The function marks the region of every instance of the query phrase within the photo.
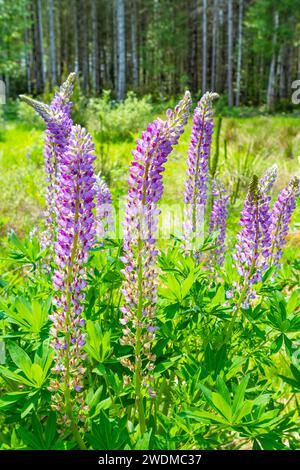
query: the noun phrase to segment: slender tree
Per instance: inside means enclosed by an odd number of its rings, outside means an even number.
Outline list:
[[[276,12],[275,10],[273,19],[274,25],[274,27],[272,39],[272,56],[269,71],[268,85],[267,92],[267,105],[269,109],[272,109],[274,105],[275,99],[275,89],[276,67],[276,57],[277,31],[279,23],[279,15],[277,10]]]
[[[57,75],[56,42],[55,21],[54,0],[48,0],[48,9],[49,29],[49,54],[50,60],[51,80],[51,84],[54,86],[58,85],[57,84]]]
[[[135,90],[137,90],[138,86],[138,64],[137,41],[137,0],[131,0],[131,17],[130,15],[131,21],[131,43],[132,65],[132,83]]]
[[[241,81],[241,77],[242,55],[242,42],[243,38],[242,34],[243,22],[243,0],[239,0],[239,6],[238,27],[238,45],[237,66],[237,76],[236,93],[236,97],[235,102],[236,106],[239,106],[240,104]]]
[[[233,78],[233,23],[232,4],[232,0],[228,0],[227,11],[227,84],[228,98],[228,102],[229,106],[233,106],[233,86],[232,82]]]
[[[205,93],[207,90],[207,0],[203,0],[202,22],[202,49],[203,53],[202,68],[202,93]]]
[[[117,88],[117,98],[119,101],[123,100],[125,96],[126,76],[126,65],[125,32],[125,21],[124,0],[116,0],[116,11],[117,33],[117,53],[118,63]]]

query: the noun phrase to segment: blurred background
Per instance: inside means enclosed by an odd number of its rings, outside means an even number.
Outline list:
[[[292,82],[300,77],[300,0],[0,0],[0,76],[6,85],[7,98],[13,98],[23,91],[37,96],[49,91],[63,80],[68,73],[74,70],[79,73],[81,90],[85,96],[99,95],[103,89],[111,90],[112,97],[122,101],[127,91],[132,90],[139,95],[151,94],[154,99],[159,100],[176,95],[188,87],[195,94],[211,89],[221,92],[224,105],[266,106],[274,110],[291,109]]]

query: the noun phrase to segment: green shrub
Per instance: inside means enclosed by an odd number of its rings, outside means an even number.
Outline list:
[[[146,126],[152,111],[152,107],[147,96],[139,100],[133,92],[129,92],[124,102],[117,103],[111,99],[111,92],[105,89],[100,99],[95,98],[89,101],[86,111],[86,126],[94,135],[98,141],[103,142],[117,141],[123,139],[132,139],[133,134],[141,128]]]

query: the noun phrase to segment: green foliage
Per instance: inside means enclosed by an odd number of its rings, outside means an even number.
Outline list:
[[[147,97],[138,99],[133,92],[129,92],[125,100],[121,103],[117,103],[111,100],[111,92],[106,90],[103,93],[101,98],[95,98],[90,100],[87,107],[85,120],[88,127],[98,140],[102,143],[124,139],[128,139],[132,140],[133,134],[141,128],[145,127],[151,114],[152,108]]]

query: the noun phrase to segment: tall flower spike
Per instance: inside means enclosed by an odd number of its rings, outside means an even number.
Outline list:
[[[51,371],[59,377],[51,380],[50,389],[55,392],[53,398],[53,408],[61,413],[65,422],[69,423],[73,421],[75,412],[78,412],[79,419],[83,419],[82,413],[85,409],[82,397],[78,396],[74,399],[75,393],[82,391],[82,380],[85,370],[83,363],[85,356],[81,348],[85,343],[84,335],[81,329],[85,322],[81,315],[83,310],[85,279],[85,264],[87,260],[89,250],[94,242],[95,224],[93,212],[95,192],[94,186],[95,182],[93,167],[93,163],[95,159],[94,148],[90,134],[79,126],[72,126],[68,145],[59,162],[57,202],[57,240],[55,244],[55,268],[53,276],[54,289],[58,292],[53,300],[55,310],[50,318],[53,323],[51,329],[51,344],[56,353],[54,360],[56,365]]]
[[[279,267],[283,249],[285,244],[292,213],[296,206],[296,197],[300,195],[300,178],[294,177],[289,183],[280,193],[277,200],[274,204],[270,218],[269,233],[269,245],[271,249],[265,254],[270,266],[272,266],[275,262]]]
[[[112,230],[113,223],[112,216],[112,199],[110,191],[107,185],[104,181],[100,176],[96,176],[95,188],[96,194],[96,235],[98,239],[104,238],[108,231]]]
[[[238,303],[247,308],[248,304],[250,298],[254,298],[255,294],[251,286],[262,279],[262,275],[267,267],[267,265],[261,252],[268,247],[269,241],[268,231],[269,229],[269,200],[266,195],[260,191],[258,177],[254,175],[249,187],[248,192],[241,215],[240,224],[242,228],[241,232],[237,236],[236,252],[233,256],[235,261],[238,273],[241,277],[241,282],[235,287],[238,294]]]
[[[73,91],[76,77],[76,73],[71,73],[65,82],[61,85],[60,89],[56,94],[50,105],[46,105],[23,95],[19,95],[21,99],[32,107],[44,120],[46,124],[46,134],[44,152],[47,187],[45,196],[46,202],[46,209],[44,214],[45,222],[45,229],[41,236],[41,242],[44,247],[52,245],[55,240],[55,219],[54,215],[56,204],[56,185],[58,166],[59,161],[64,153],[68,144],[68,139],[73,123],[71,117],[71,106],[70,97]]]
[[[227,208],[229,200],[229,196],[222,182],[213,180],[212,185],[212,192],[213,200],[212,209],[210,217],[210,223],[209,232],[212,233],[218,231],[218,235],[215,241],[216,247],[211,254],[210,259],[210,264],[213,266],[217,265],[222,266],[224,261],[225,242],[226,234],[226,221],[228,213],[228,209]]]
[[[188,152],[187,165],[187,177],[184,194],[185,209],[183,229],[184,239],[184,247],[187,252],[192,249],[195,242],[198,242],[203,233],[204,216],[207,198],[207,186],[209,167],[209,160],[213,130],[212,105],[212,101],[218,97],[217,93],[208,92],[203,95],[194,112],[192,133]]]
[[[268,168],[265,173],[261,178],[259,182],[259,188],[261,192],[265,194],[269,194],[277,178],[278,172],[278,168],[276,164],[275,164]]]
[[[124,226],[124,254],[122,258],[124,265],[123,273],[125,278],[123,283],[122,290],[126,303],[121,309],[123,315],[120,321],[124,327],[123,336],[121,343],[132,346],[134,350],[134,359],[125,358],[122,362],[134,374],[136,402],[142,428],[143,426],[141,393],[141,384],[146,387],[150,396],[154,396],[151,373],[155,357],[151,351],[151,344],[155,336],[155,307],[157,299],[157,287],[155,263],[158,252],[155,246],[159,210],[157,204],[163,194],[163,183],[162,178],[163,166],[172,150],[172,145],[176,144],[188,118],[188,112],[191,105],[190,94],[186,93],[184,98],[173,111],[167,110],[167,121],[158,119],[148,126],[141,139],[137,140],[137,146],[133,153],[133,160],[130,167],[129,185]],[[142,370],[142,359],[146,359],[146,372]]]

